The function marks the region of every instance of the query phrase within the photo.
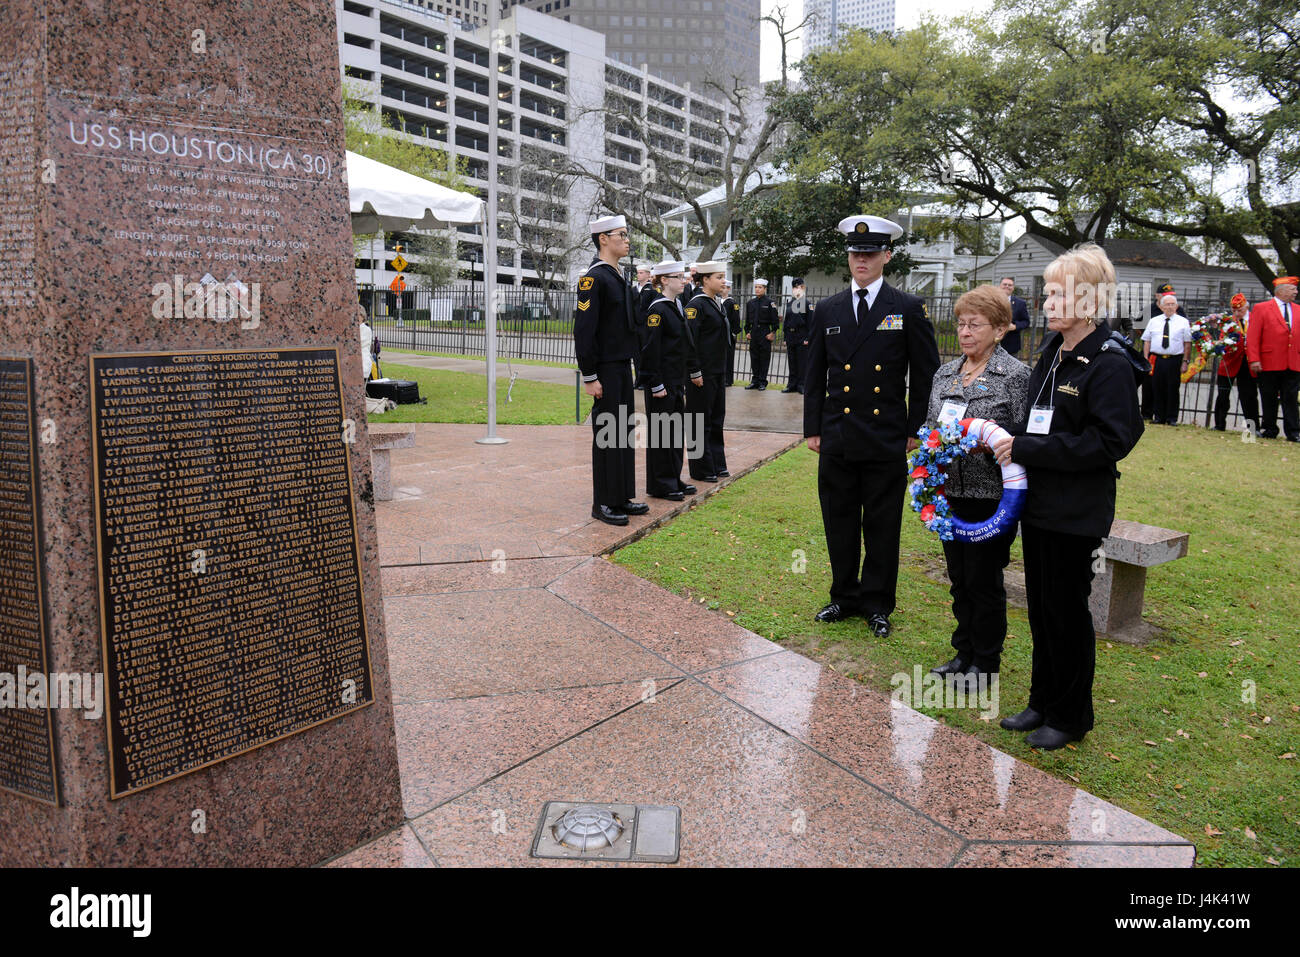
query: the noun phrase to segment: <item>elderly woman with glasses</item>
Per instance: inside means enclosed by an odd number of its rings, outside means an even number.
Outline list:
[[[1011,303],[997,287],[985,284],[962,295],[954,305],[961,356],[940,366],[932,383],[927,417],[930,428],[971,417],[992,420],[1009,430],[1017,427],[1022,416],[1030,370],[999,344],[1013,326]],[[955,625],[951,640],[956,653],[950,661],[933,669],[932,673],[976,683],[981,675],[996,676],[1007,629],[1006,596],[1003,577],[1016,531],[1014,525],[1004,533],[983,542],[944,541]],[[990,518],[997,510],[1003,490],[1000,468],[988,451],[977,449],[952,465],[944,488],[953,514],[969,522]]]

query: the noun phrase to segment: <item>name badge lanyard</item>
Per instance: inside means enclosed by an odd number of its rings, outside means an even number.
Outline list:
[[[1030,420],[1026,430],[1035,434],[1049,434],[1054,408],[1055,380],[1061,359],[1061,347],[1058,348],[1050,373],[1050,380],[1046,378],[1043,383],[1031,406],[1030,413]],[[1048,387],[1050,381],[1051,389],[1049,396],[1049,403],[1045,408],[1039,405],[1044,387]],[[1040,425],[1038,419],[1042,420]],[[1039,415],[1035,416],[1036,411]]]

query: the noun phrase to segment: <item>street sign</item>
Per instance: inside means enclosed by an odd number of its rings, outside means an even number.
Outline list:
[[[406,284],[403,277],[399,275],[400,276],[395,277],[389,287],[394,293],[400,293],[404,291]]]
[[[406,269],[409,264],[399,253],[394,258],[391,263],[393,269],[400,273]]]

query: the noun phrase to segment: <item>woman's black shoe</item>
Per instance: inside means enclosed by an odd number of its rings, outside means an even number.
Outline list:
[[[649,504],[629,501],[616,508],[627,515],[641,515],[649,513]]]
[[[958,655],[944,664],[932,668],[929,673],[940,676],[957,675],[965,672],[970,665]]]
[[[1039,750],[1049,751],[1063,748],[1067,743],[1083,740],[1083,735],[1058,730],[1044,725],[1027,736],[1025,740],[1028,745]]]
[[[681,489],[684,495],[690,496],[697,494],[697,489],[695,485],[685,484]]]
[[[1044,715],[1030,708],[1026,709],[1014,715],[1003,718],[1000,722],[1000,726],[1005,729],[1015,731],[1029,731],[1041,727],[1044,722]]]

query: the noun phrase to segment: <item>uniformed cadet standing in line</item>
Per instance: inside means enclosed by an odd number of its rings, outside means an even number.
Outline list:
[[[639,346],[635,315],[634,291],[618,268],[619,259],[628,253],[630,245],[624,216],[608,216],[589,223],[598,256],[579,281],[574,327],[575,351],[586,393],[594,398],[591,416],[593,431],[592,465],[593,471],[593,517],[612,525],[628,525],[628,515],[646,514],[649,505],[632,501],[635,491],[634,419],[635,405],[631,361],[638,356]]]
[[[879,217],[858,215],[841,220],[839,228],[847,237],[848,262],[852,278],[850,288],[820,301],[812,315],[805,379],[804,430],[810,450],[819,453],[818,490],[832,571],[831,600],[814,618],[831,623],[857,614],[867,618],[876,637],[887,637],[895,604],[903,499],[907,478],[905,453],[916,446],[915,434],[925,420],[930,389],[939,361],[934,333],[921,298],[903,292],[883,282],[883,269],[892,257],[891,244],[904,230],[896,223]]]
[[[637,311],[638,325],[643,328],[647,311],[650,305],[659,295],[652,280],[652,268],[644,265],[637,265],[637,272],[638,306]]]
[[[787,353],[789,373],[787,386],[782,393],[803,393],[803,367],[805,346],[809,335],[807,301],[805,297],[805,281],[801,278],[795,278],[792,283],[792,297],[786,305],[783,333]]]
[[[741,330],[741,319],[739,309],[732,293],[732,284],[730,280],[724,280],[724,294],[721,306],[723,313],[727,320],[729,333],[726,369],[724,379],[724,387],[731,387],[734,383],[735,350],[737,338]]]
[[[690,475],[698,481],[715,482],[721,477],[728,477],[723,440],[726,395],[724,381],[729,327],[716,298],[722,295],[726,264],[714,261],[695,264],[698,286],[685,311],[687,322],[694,339],[703,384],[688,386],[687,409],[689,415],[702,415],[704,427],[704,451],[702,456],[690,460]]]
[[[653,267],[657,297],[648,308],[646,316],[646,339],[640,367],[646,383],[646,409],[650,424],[646,453],[646,485],[649,496],[677,501],[696,493],[696,487],[680,480],[684,451],[687,380],[697,387],[704,386],[692,334],[686,322],[684,310],[676,298],[686,281],[686,263],[666,260]],[[672,437],[673,446],[659,448],[657,441]],[[663,423],[662,418],[672,416],[670,424]]]
[[[678,298],[684,310],[691,299],[698,293],[699,289],[696,283],[696,263],[689,264],[689,277],[682,292]]]
[[[750,341],[751,383],[745,389],[762,390],[766,389],[771,352],[776,333],[780,327],[780,318],[774,303],[767,295],[767,280],[757,278],[754,282],[755,296],[746,304],[745,319],[745,329]]]

